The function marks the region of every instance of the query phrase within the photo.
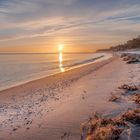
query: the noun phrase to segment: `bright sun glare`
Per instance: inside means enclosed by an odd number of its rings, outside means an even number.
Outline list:
[[[59,51],[62,51],[64,47],[63,43],[62,45],[61,43],[59,46]]]
[[[62,53],[64,46],[65,45],[61,44],[58,46],[59,52],[59,67],[61,72],[64,72],[65,70],[63,67],[63,53]]]

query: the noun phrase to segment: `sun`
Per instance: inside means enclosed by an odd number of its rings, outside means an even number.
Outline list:
[[[59,47],[59,51],[62,51],[64,47],[64,45],[63,44],[59,44],[58,49]]]

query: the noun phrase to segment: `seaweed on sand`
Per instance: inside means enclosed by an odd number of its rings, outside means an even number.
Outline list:
[[[109,99],[110,102],[116,102],[120,100],[122,98],[118,95],[114,95],[116,94],[111,93],[111,95]]]
[[[138,93],[137,93],[133,95],[133,100],[135,103],[140,105],[140,94]]]
[[[129,91],[137,91],[138,89],[139,88],[135,85],[130,85],[124,84],[119,87],[117,88]]]
[[[134,64],[140,62],[140,56],[139,55],[129,54],[123,54],[122,53],[121,58],[123,58],[123,61],[128,61],[125,63],[130,64]]]
[[[134,110],[129,110],[123,114],[122,113],[121,119],[124,121],[130,122],[134,124],[140,124],[140,108],[138,108]]]
[[[81,132],[82,130],[81,140],[117,140],[123,135],[123,131],[124,133],[126,129],[127,130],[131,128],[130,123],[134,124],[135,125],[139,125],[140,123],[140,108],[136,108],[138,109],[130,110],[129,110],[122,114],[114,118],[104,118],[95,114],[93,118],[91,118],[86,122],[81,125]]]
[[[89,120],[85,123],[81,125],[82,134],[81,139],[82,140],[82,139],[91,140],[118,140],[121,134],[127,125],[122,119],[118,118],[112,119],[108,118],[104,118],[97,116],[99,115],[94,115],[94,117]]]

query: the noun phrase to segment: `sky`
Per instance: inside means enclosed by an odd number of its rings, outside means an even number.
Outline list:
[[[119,44],[123,43],[132,38],[137,37],[140,33],[140,0],[0,0],[0,52],[51,52],[49,51],[56,52],[58,44],[64,44],[65,46],[64,51],[68,52],[87,51],[94,51],[98,49],[105,48]]]

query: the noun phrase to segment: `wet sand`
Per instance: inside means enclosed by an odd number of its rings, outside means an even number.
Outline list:
[[[119,113],[127,110],[128,108],[137,106],[132,102],[125,98],[119,103],[109,102],[108,100],[112,92],[118,93],[122,92],[117,87],[125,83],[139,83],[140,77],[139,73],[140,69],[139,65],[128,65],[118,57],[115,56],[110,59],[98,62],[62,73],[41,79],[36,80],[22,85],[5,90],[0,92],[0,140],[60,140],[78,140],[80,137],[80,124],[89,118],[94,112],[98,112],[107,115],[111,115],[111,116],[119,114]]]

